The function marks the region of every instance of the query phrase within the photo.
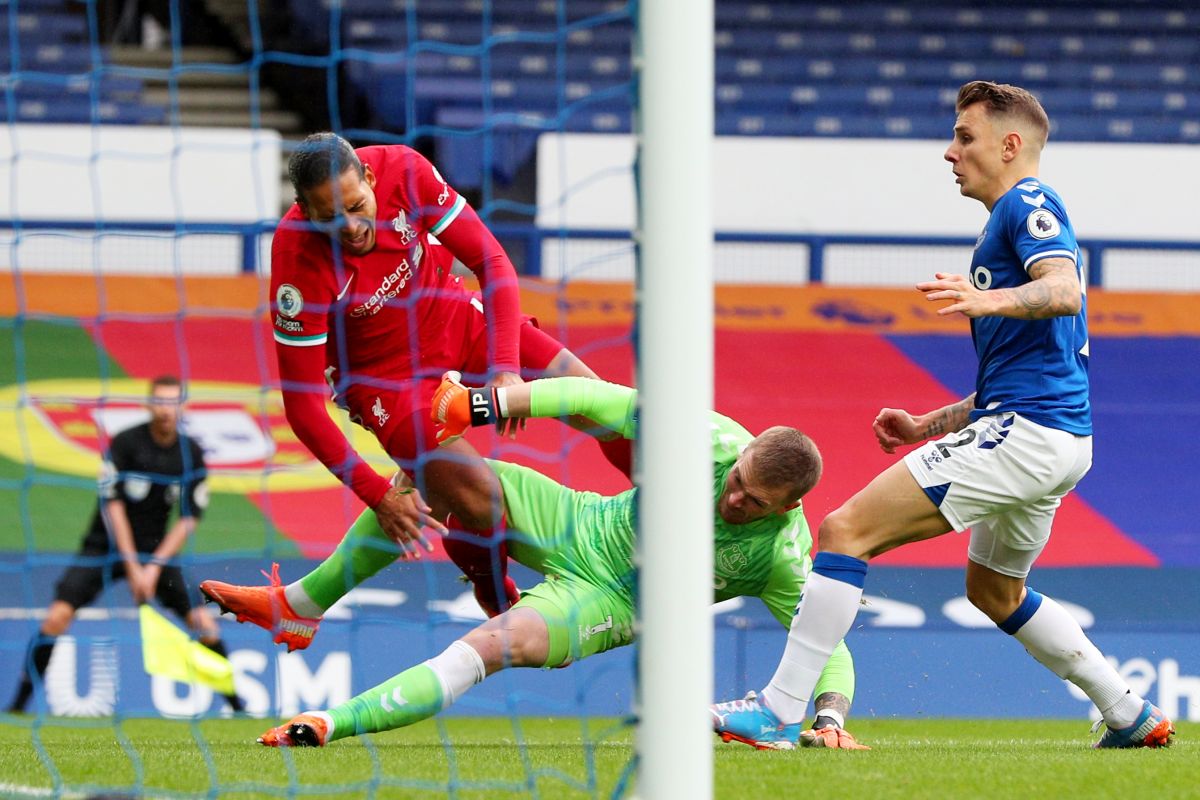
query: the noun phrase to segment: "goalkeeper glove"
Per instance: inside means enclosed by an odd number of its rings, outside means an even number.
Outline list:
[[[444,445],[461,437],[467,427],[476,427],[495,424],[498,415],[494,389],[465,387],[461,382],[461,374],[456,371],[448,371],[443,376],[441,384],[435,392],[432,401],[431,418],[435,425],[436,442],[440,445]]]
[[[813,728],[801,732],[799,738],[801,746],[808,747],[855,750],[870,750],[870,747],[857,743],[853,735],[841,727],[834,719],[818,715]]]

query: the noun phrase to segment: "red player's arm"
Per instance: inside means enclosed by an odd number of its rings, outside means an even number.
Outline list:
[[[351,488],[368,507],[376,507],[389,489],[391,484],[359,456],[326,411],[325,400],[328,389],[323,377],[324,365],[324,347],[299,347],[276,342],[276,348],[286,418],[300,441],[340,480]]]
[[[482,290],[489,331],[488,342],[488,362],[494,372],[520,372],[519,343],[519,330],[522,323],[520,308],[519,286],[516,272],[504,249],[470,206],[466,206],[449,226],[438,234],[438,239],[450,252],[477,276]]]

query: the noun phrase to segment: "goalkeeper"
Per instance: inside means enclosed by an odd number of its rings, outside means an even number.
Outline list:
[[[302,714],[262,735],[258,741],[267,746],[321,746],[341,738],[407,726],[440,713],[487,676],[508,667],[556,667],[633,642],[635,615],[634,522],[636,489],[613,496],[571,490],[529,468],[490,460],[501,485],[510,527],[508,555],[546,576],[545,581],[525,592],[511,609],[480,625],[438,655],[329,710]],[[758,595],[783,627],[788,627],[810,565],[811,538],[799,499],[816,484],[821,472],[821,457],[812,439],[792,428],[772,427],[755,438],[731,419],[712,414],[715,485],[715,600]],[[635,433],[636,391],[625,387],[582,378],[556,378],[494,389],[468,389],[458,382],[458,373],[447,373],[432,402],[439,444],[457,439],[469,425],[495,424],[498,418],[583,416],[630,439]],[[762,749],[792,749],[796,744],[861,749],[843,725],[854,690],[853,664],[843,643],[829,659],[816,690],[814,729],[801,733],[799,724],[785,725],[750,742]]]

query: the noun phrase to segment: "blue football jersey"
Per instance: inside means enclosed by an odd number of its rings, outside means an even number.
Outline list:
[[[979,362],[973,420],[986,414],[1014,411],[1040,425],[1081,435],[1092,434],[1088,373],[1088,335],[1086,317],[1086,288],[1079,314],[1038,320],[1023,320],[1004,317],[980,317],[971,320],[972,335]],[[1005,193],[994,206],[989,219],[975,246],[970,275],[973,285],[981,290],[1016,287],[1031,282],[1027,270],[1040,259],[1057,256],[1074,262],[1084,284],[1076,237],[1060,197],[1051,188],[1029,177]]]

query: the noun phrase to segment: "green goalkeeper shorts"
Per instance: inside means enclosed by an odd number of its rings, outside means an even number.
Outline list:
[[[505,462],[488,461],[503,486],[509,529],[508,549],[510,557],[546,576],[546,580],[525,592],[516,606],[535,609],[549,628],[549,653],[545,666],[555,667],[632,642],[634,611],[632,588],[634,577],[631,561],[633,533],[630,521],[630,492],[610,498],[590,492],[574,491],[533,470]]]
[[[546,623],[549,635],[549,647],[545,667],[562,666],[589,656],[631,643],[633,638],[634,608],[627,597],[569,576],[549,575],[546,580],[524,592],[515,607],[534,609]]]

